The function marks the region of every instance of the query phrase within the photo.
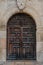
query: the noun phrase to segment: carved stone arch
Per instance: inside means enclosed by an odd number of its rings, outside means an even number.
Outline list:
[[[36,59],[37,59],[37,62],[39,60],[38,58],[40,57],[38,56],[38,51],[39,51],[38,46],[41,44],[38,42],[39,36],[37,36],[38,35],[39,27],[40,27],[41,23],[40,23],[40,16],[39,15],[38,12],[35,11],[34,9],[31,8],[31,7],[27,7],[26,9],[23,10],[23,13],[27,13],[29,15],[30,14],[35,21],[36,24],[36,29],[38,30],[36,31],[36,47],[37,49],[36,49],[36,55],[37,55],[37,58]],[[5,31],[7,33],[6,29],[7,29],[7,23],[9,19],[13,14],[19,13],[20,11],[14,8],[13,10],[11,9],[11,10],[7,11],[7,13],[4,15],[3,19],[5,21],[6,28]],[[6,38],[6,35],[5,35],[5,38]],[[5,44],[6,44],[6,41],[5,41]],[[4,52],[5,54],[7,54]],[[7,58],[5,57],[5,59]],[[3,53],[2,56],[3,56]],[[6,39],[5,40],[6,40]],[[39,44],[39,45],[38,44]],[[6,50],[6,49],[5,50]]]
[[[40,16],[38,12],[33,8],[29,6],[30,7],[26,7],[22,12],[17,9],[15,9],[7,11],[6,15],[5,16],[6,20],[5,18],[6,24],[7,26],[7,23],[10,17],[15,14],[18,13],[25,13],[31,16],[35,21],[36,25],[36,29],[38,29],[41,24],[40,20],[41,22],[40,17]],[[6,19],[6,17],[7,17],[7,18]]]

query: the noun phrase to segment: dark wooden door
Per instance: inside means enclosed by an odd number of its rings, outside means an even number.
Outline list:
[[[13,15],[12,19],[8,20],[11,22],[8,22],[7,31],[7,59],[10,60],[30,60],[34,59],[32,60],[36,59],[36,26],[33,19],[29,16],[25,14],[18,14],[14,16]]]

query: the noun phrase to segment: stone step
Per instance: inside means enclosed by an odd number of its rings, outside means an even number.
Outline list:
[[[27,62],[19,61],[21,62],[15,61],[16,62],[12,61],[8,62],[10,61],[7,62],[2,65],[43,65],[43,63],[39,62],[33,62],[35,61],[30,62],[32,61]]]

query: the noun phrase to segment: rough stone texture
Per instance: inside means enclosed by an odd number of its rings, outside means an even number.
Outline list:
[[[36,49],[37,61],[43,62],[43,0],[27,0],[25,8],[22,12],[26,13],[32,16],[36,23],[36,29],[37,27],[36,34]],[[16,0],[0,0],[0,63],[6,62],[4,65],[11,65],[11,62],[7,62],[6,61],[6,37],[7,23],[8,21],[11,16],[16,13],[21,12],[18,8],[17,5]],[[25,62],[25,64],[23,61],[23,65],[26,64],[24,65],[29,65],[30,61],[29,63]],[[36,65],[43,65],[43,64],[39,63],[36,62]],[[18,63],[14,62],[16,63],[14,64],[12,61],[12,65],[13,65],[17,64],[15,65],[18,65]],[[22,65],[22,61],[20,64],[21,65]],[[3,61],[4,62],[2,62],[2,61]],[[31,62],[31,64],[32,64],[32,63]]]

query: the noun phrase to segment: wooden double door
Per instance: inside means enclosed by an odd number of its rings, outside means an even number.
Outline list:
[[[16,14],[16,15],[11,18],[13,19],[8,20],[11,22],[8,22],[7,29],[7,60],[35,60],[36,58],[36,29],[34,21],[31,17],[25,14]]]

